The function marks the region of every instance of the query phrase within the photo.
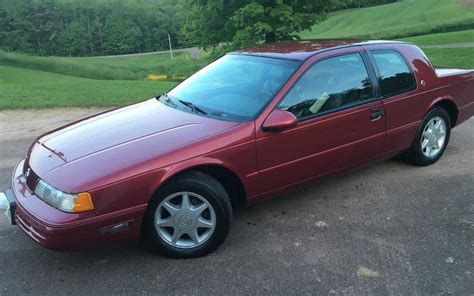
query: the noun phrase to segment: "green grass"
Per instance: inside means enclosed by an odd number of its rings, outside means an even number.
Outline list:
[[[432,34],[414,37],[402,38],[400,40],[414,43],[420,46],[428,56],[432,63],[436,66],[456,67],[474,69],[474,47],[468,48],[438,48],[426,47],[430,46],[461,43],[474,43],[474,30],[464,30],[464,31],[445,33]]]
[[[400,40],[411,42],[416,44],[420,46],[427,46],[448,44],[463,43],[474,43],[474,30],[465,30],[463,31],[444,33],[433,34],[414,37],[403,38]]]
[[[471,69],[474,69],[474,48],[422,48],[427,55],[432,63],[436,66],[455,67]]]
[[[432,34],[414,37],[402,38],[400,40],[411,42],[420,46],[428,56],[432,63],[436,66],[456,67],[474,69],[474,48],[431,48],[425,46],[432,46],[448,44],[463,43],[474,43],[474,30],[464,30],[464,31],[445,33]]]
[[[0,52],[0,109],[68,107],[117,106],[143,101],[168,90],[177,83],[173,82],[145,81],[149,74],[188,76],[207,64],[213,58],[209,54],[198,60],[191,59],[187,53],[177,53],[173,60],[166,54],[114,57],[40,57],[16,53]],[[474,42],[474,9],[460,6],[456,0],[407,0],[402,2],[374,7],[348,10],[331,14],[330,18],[312,30],[302,34],[304,38],[339,38],[343,37],[386,38],[396,38],[459,28],[470,28],[462,31],[401,38],[403,40],[415,43],[422,47],[434,65],[439,66],[469,68],[474,69],[474,48],[425,48],[428,46],[455,43]]]
[[[439,32],[451,31],[455,31],[474,28],[474,8],[470,8],[463,6],[456,0],[405,0],[405,1],[384,5],[348,11],[344,13],[331,16],[325,21],[320,24],[313,27],[312,30],[300,33],[301,37],[306,39],[323,38],[379,38],[390,39],[411,36],[422,35]]]
[[[80,107],[103,106],[113,106],[130,104],[148,99],[172,88],[176,84],[173,82],[151,81],[96,80],[76,77],[33,70],[4,66],[0,66],[0,109],[38,108],[59,107]]]
[[[111,57],[99,57],[95,58],[87,57],[42,57],[10,52],[4,52],[0,51],[0,65],[11,66],[44,71],[80,77],[105,80],[144,80],[149,74],[159,74],[183,76],[188,76],[200,69],[208,62],[207,58],[203,58],[198,60],[193,59],[186,53],[177,53],[172,60],[168,54],[145,55],[141,56]]]

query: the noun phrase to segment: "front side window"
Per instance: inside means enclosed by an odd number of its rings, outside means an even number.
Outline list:
[[[194,109],[199,111],[199,115],[232,121],[251,121],[269,101],[300,65],[300,61],[241,55],[226,55],[207,66],[171,90],[166,96],[173,102],[168,105],[187,111]],[[167,100],[159,100],[165,102]]]
[[[380,85],[382,96],[386,97],[408,91],[416,88],[416,83],[413,75],[409,67],[402,56],[398,52],[391,50],[384,50],[382,51],[372,51],[371,54],[380,74]]]
[[[296,117],[301,118],[309,117],[313,115],[341,108],[373,98],[373,88],[367,70],[360,54],[354,53],[330,58],[320,61],[313,65],[302,76],[287,94],[280,104],[280,108],[293,113]]]

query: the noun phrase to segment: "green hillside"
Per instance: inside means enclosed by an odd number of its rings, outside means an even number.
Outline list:
[[[33,108],[60,107],[73,107],[108,106],[125,105],[145,100],[170,89],[176,84],[172,82],[150,81],[95,80],[26,69],[4,66],[0,66],[0,109]]]
[[[432,34],[413,37],[401,38],[401,40],[405,41],[412,42],[420,46],[429,46],[450,44],[461,43],[474,43],[474,30],[466,30],[462,31],[445,33]]]
[[[205,58],[197,60],[192,59],[188,53],[176,53],[173,59],[166,53],[150,55],[114,57],[41,57],[18,53],[0,51],[0,65],[19,67],[56,73],[80,77],[105,80],[144,80],[149,74],[175,76],[188,76],[195,72],[208,62]]]
[[[444,67],[452,67],[470,69],[474,69],[474,48],[422,48],[431,61],[435,66]]]
[[[437,66],[457,67],[474,69],[474,47],[466,47],[450,48],[436,47],[445,45],[456,46],[456,44],[464,44],[468,43],[474,46],[474,30],[467,30],[463,31],[425,35],[413,37],[403,38],[400,40],[411,42],[421,46],[424,51],[428,56],[433,64]]]
[[[42,57],[10,52],[0,52],[0,109],[26,108],[67,107],[110,106],[124,105],[144,100],[168,90],[177,83],[166,81],[145,81],[149,74],[158,75],[161,80],[165,74],[167,79],[188,76],[207,64],[212,58],[205,54],[201,59],[195,60],[186,53],[176,53],[173,60],[167,53],[149,55],[109,57]],[[335,38],[346,37],[395,38],[425,33],[421,36],[398,38],[420,45],[427,54],[434,65],[474,69],[474,47],[458,48],[441,48],[436,46],[457,43],[474,43],[474,8],[463,7],[460,3],[469,3],[469,1],[443,0],[407,0],[397,3],[367,8],[344,11],[332,14],[329,19],[317,26],[310,32],[302,33],[304,38]],[[447,33],[427,34],[427,33],[458,28],[470,28]]]
[[[318,25],[314,26],[312,30],[303,32],[299,35],[305,39],[330,38],[358,37],[365,38],[397,38],[407,36],[423,35],[436,32],[453,31],[470,28],[474,28],[474,7],[468,7],[461,4],[466,2],[454,0],[407,0],[399,2],[385,5],[353,10],[331,16],[325,21]]]

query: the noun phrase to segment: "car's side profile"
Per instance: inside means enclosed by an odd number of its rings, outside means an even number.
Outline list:
[[[142,238],[151,249],[171,257],[194,257],[204,255],[216,249],[225,239],[228,233],[233,211],[304,183],[372,161],[390,158],[401,154],[405,160],[416,165],[429,165],[441,158],[449,141],[451,129],[474,115],[474,71],[451,69],[435,69],[420,49],[413,44],[398,42],[362,42],[334,40],[330,41],[305,41],[257,46],[228,54],[212,63],[167,93],[147,101],[94,116],[52,131],[38,138],[14,172],[11,187],[2,198],[8,200],[10,219],[39,244],[52,249],[77,249],[112,241]]]

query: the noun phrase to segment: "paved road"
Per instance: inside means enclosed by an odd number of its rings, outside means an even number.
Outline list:
[[[471,295],[474,290],[474,129],[474,118],[454,130],[449,148],[441,161],[430,167],[413,167],[395,160],[378,163],[337,176],[283,195],[273,200],[264,202],[237,215],[227,241],[214,253],[204,258],[189,260],[175,260],[165,259],[148,253],[133,243],[79,252],[61,253],[43,249],[27,238],[18,228],[7,225],[5,217],[0,217],[0,294],[57,294],[61,295],[128,294],[243,294],[388,295]],[[0,112],[0,188],[6,188],[12,168],[24,153],[32,139],[43,130],[99,110],[59,110],[51,111]]]

